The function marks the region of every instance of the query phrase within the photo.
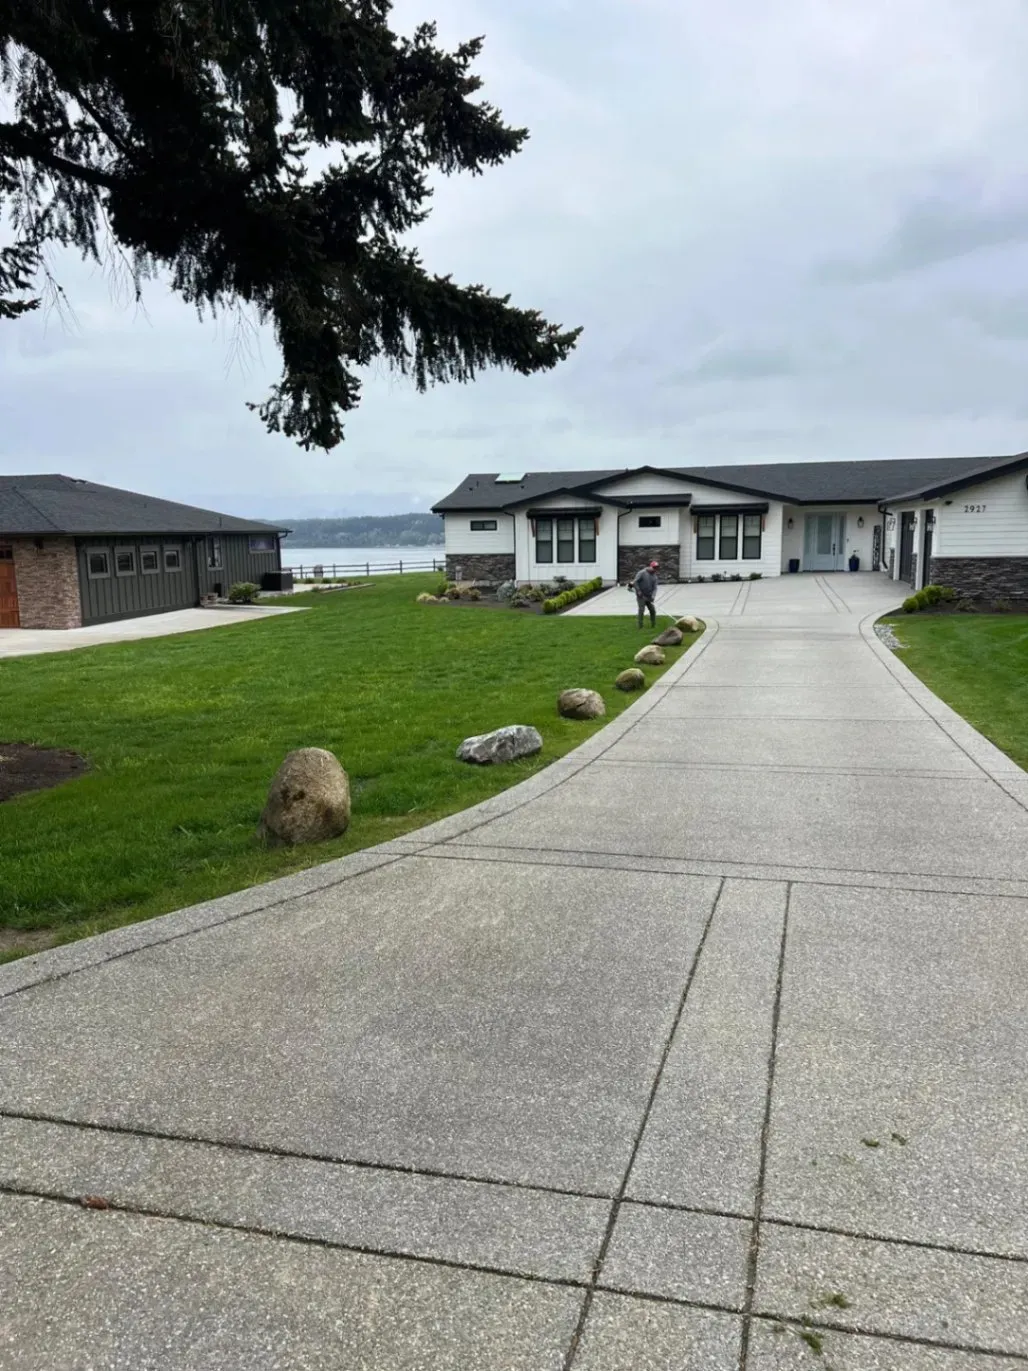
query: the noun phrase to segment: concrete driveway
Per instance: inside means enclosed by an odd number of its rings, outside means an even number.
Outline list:
[[[66,630],[0,629],[0,659],[42,654],[113,643],[205,630],[276,615],[303,612],[302,607],[259,605],[239,605],[212,609],[190,608]]]
[[[213,903],[0,968],[0,1367],[201,1371],[310,1368],[357,1371],[1017,1371],[1028,1356],[1028,778],[920,686],[874,637],[869,620],[896,597],[876,576],[760,582],[718,615],[690,591],[680,604],[713,620],[704,641],[628,712],[573,754],[516,789],[399,842]]]

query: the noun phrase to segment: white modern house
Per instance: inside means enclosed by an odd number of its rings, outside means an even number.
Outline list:
[[[1028,454],[994,458],[908,459],[679,468],[640,467],[620,470],[471,474],[433,509],[444,516],[447,575],[460,580],[540,582],[561,574],[574,582],[601,576],[606,583],[627,582],[647,560],[659,560],[663,581],[805,572],[846,571],[855,556],[861,570],[875,570],[915,588],[934,582],[993,599],[1028,599]]]

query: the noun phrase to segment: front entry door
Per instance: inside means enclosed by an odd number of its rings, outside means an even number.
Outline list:
[[[900,534],[899,580],[910,583],[913,561],[914,539],[914,525],[915,513],[911,511],[901,513]]]
[[[0,628],[20,628],[19,606],[13,557],[13,548],[0,546]]]
[[[845,516],[833,514],[811,514],[806,516],[804,569],[808,571],[835,571],[843,566]]]

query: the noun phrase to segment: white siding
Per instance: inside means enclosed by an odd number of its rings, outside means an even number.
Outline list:
[[[949,498],[953,503],[937,505],[932,556],[951,558],[964,557],[1028,557],[1028,491],[1025,472],[1021,471],[954,492]]]
[[[678,479],[651,473],[640,473],[598,483],[595,487],[597,493],[629,498],[633,496],[654,495],[691,496],[696,503],[751,503],[764,497],[730,491],[687,479]]]
[[[620,546],[639,547],[655,545],[678,545],[680,540],[679,526],[681,514],[687,518],[687,511],[676,508],[662,508],[658,509],[638,509],[620,512]],[[639,528],[639,518],[657,518],[661,518],[661,526],[656,528],[649,527]]]
[[[446,514],[444,519],[445,541],[445,552],[453,555],[513,553],[515,549],[514,538],[514,521],[509,513],[484,511],[476,514]],[[497,527],[495,531],[472,531],[470,527],[472,519],[476,521],[496,521]]]
[[[559,574],[577,582],[601,576],[606,581],[614,582],[617,578],[617,516],[620,511],[614,506],[602,505],[597,528],[596,562],[590,563],[536,563],[536,541],[532,534],[532,522],[527,513],[527,508],[542,510],[553,509],[555,513],[577,509],[595,509],[598,501],[563,495],[541,498],[516,514],[516,550],[517,580],[539,582],[550,581]]]

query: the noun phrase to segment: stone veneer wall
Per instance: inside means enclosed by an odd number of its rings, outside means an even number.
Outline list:
[[[680,546],[676,544],[668,545],[634,546],[618,546],[618,568],[617,577],[620,584],[631,582],[638,571],[654,560],[660,564],[658,575],[660,582],[671,582],[679,580],[680,570]]]
[[[446,554],[446,577],[452,581],[459,580],[463,582],[474,581],[498,583],[516,579],[516,561],[515,554]]]
[[[918,554],[915,550],[911,555],[911,566],[909,580],[910,588],[915,588],[917,584],[918,560]]]
[[[931,558],[931,583],[953,587],[963,595],[991,600],[1028,600],[1028,557],[962,558]]]
[[[70,538],[43,538],[41,550],[32,539],[14,539],[13,546],[21,628],[29,629],[69,629],[81,626],[81,602],[77,553],[74,540]]]

